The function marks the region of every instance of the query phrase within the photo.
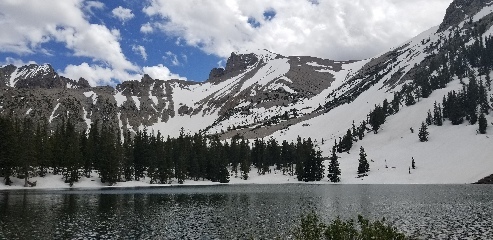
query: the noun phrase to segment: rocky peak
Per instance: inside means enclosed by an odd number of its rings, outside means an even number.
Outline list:
[[[259,59],[257,57],[254,53],[246,54],[240,54],[232,53],[230,57],[228,59],[226,64],[225,73],[229,73],[239,71],[246,69],[248,68],[246,67],[253,65],[258,62]]]
[[[211,80],[214,79],[219,78],[224,75],[224,73],[225,69],[223,68],[214,68],[210,71],[209,78],[207,79]]]
[[[438,30],[438,32],[444,31],[450,27],[456,26],[466,19],[468,17],[472,17],[485,7],[491,5],[491,0],[454,0],[449,6],[446,11],[446,14]]]

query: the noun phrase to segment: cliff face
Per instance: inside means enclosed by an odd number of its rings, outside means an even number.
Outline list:
[[[491,1],[487,0],[454,0],[449,6],[446,11],[446,14],[437,32],[442,32],[446,30],[451,27],[455,27],[465,20],[468,20],[468,18],[471,18],[485,8],[491,6]]]

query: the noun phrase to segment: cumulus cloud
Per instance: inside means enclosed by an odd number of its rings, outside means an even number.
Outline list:
[[[135,16],[132,12],[131,9],[124,8],[121,6],[118,7],[112,10],[113,17],[118,18],[120,21],[125,22],[131,19]]]
[[[141,32],[145,34],[151,33],[153,32],[153,28],[149,22],[147,23],[142,25],[140,29],[140,33]]]
[[[161,64],[156,65],[158,66],[143,67],[143,73],[148,74],[151,78],[163,80],[177,79],[188,80],[184,77],[182,77],[177,74],[173,74],[167,67]]]
[[[285,55],[308,55],[341,60],[368,58],[410,38],[431,27],[440,23],[451,0],[420,0],[412,1],[390,0],[357,0],[353,1],[341,0],[300,1],[296,0],[270,1],[256,0],[248,1],[232,0],[216,0],[213,5],[207,1],[199,1],[191,5],[187,1],[171,0],[150,0],[149,5],[142,10],[152,19],[161,19],[152,24],[168,35],[176,37],[188,45],[201,48],[204,52],[222,57],[228,57],[232,51],[266,49]]]
[[[20,59],[13,58],[11,57],[6,57],[4,62],[0,62],[0,66],[10,65],[11,64],[17,67],[21,67],[26,65],[35,64],[37,63],[34,61],[28,61],[26,62]]]
[[[113,81],[121,81],[130,79],[142,73],[142,68],[130,62],[123,53],[120,44],[120,32],[116,29],[109,29],[105,25],[89,23],[87,18],[84,14],[88,7],[93,9],[103,7],[99,2],[92,1],[86,2],[79,0],[66,0],[62,1],[54,0],[34,1],[22,0],[14,1],[0,1],[0,31],[3,35],[0,39],[0,52],[7,52],[22,55],[37,53],[52,54],[49,50],[43,48],[43,44],[52,41],[61,43],[72,52],[73,56],[91,58],[93,63],[85,63],[78,65],[68,65],[61,74],[74,79],[85,77],[92,85],[103,84],[109,84]],[[5,62],[18,63],[13,58]]]
[[[147,55],[145,47],[140,45],[133,45],[132,47],[132,51],[136,53],[137,54],[139,54],[146,62],[147,58]]]
[[[131,73],[125,71],[95,64],[89,64],[85,62],[79,65],[69,64],[60,74],[66,77],[73,79],[78,79],[82,77],[88,81],[91,86],[109,85],[112,86],[119,83],[118,79],[133,80],[138,80],[142,78],[142,73]],[[142,72],[142,70],[138,71]]]

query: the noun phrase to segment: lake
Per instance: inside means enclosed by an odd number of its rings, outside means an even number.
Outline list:
[[[355,218],[360,214],[369,219],[385,219],[407,234],[424,239],[493,239],[493,185],[330,185],[284,184],[282,185],[236,185],[92,189],[50,190],[22,190],[0,191],[0,239],[251,239],[291,238],[291,229],[297,224],[300,215],[314,210],[326,221],[331,220],[338,216],[344,219]]]

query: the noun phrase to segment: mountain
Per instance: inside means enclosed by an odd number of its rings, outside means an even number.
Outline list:
[[[281,140],[295,141],[297,137],[312,138],[324,153],[328,157],[335,142],[339,143],[353,125],[358,126],[364,121],[367,125],[386,102],[394,107],[385,108],[383,121],[374,132],[366,131],[363,140],[354,139],[351,149],[338,154],[343,174],[342,183],[467,183],[474,182],[492,173],[493,117],[490,111],[485,115],[489,126],[486,134],[477,134],[478,124],[471,120],[472,114],[463,112],[463,123],[459,124],[447,118],[442,126],[429,125],[429,142],[419,142],[418,130],[436,102],[445,108],[444,96],[450,100],[451,92],[467,94],[471,91],[470,82],[487,84],[493,68],[493,44],[490,38],[493,32],[493,2],[482,0],[455,0],[448,8],[443,22],[390,51],[366,60],[356,61],[337,61],[305,56],[284,56],[264,50],[248,53],[232,53],[224,69],[212,69],[206,82],[152,79],[147,74],[140,80],[126,81],[114,87],[90,87],[85,79],[71,80],[58,75],[49,64],[18,67],[11,65],[0,68],[0,114],[21,118],[26,117],[48,122],[52,129],[68,118],[79,130],[86,129],[96,122],[106,122],[125,131],[135,132],[145,127],[165,135],[177,136],[182,128],[186,131],[220,135],[225,140],[237,134],[250,138],[271,137]],[[363,145],[371,161],[369,177],[357,178],[358,150]],[[486,90],[488,109],[491,110],[491,88]],[[417,170],[409,170],[412,157],[416,160]],[[480,115],[478,106],[474,115]]]

